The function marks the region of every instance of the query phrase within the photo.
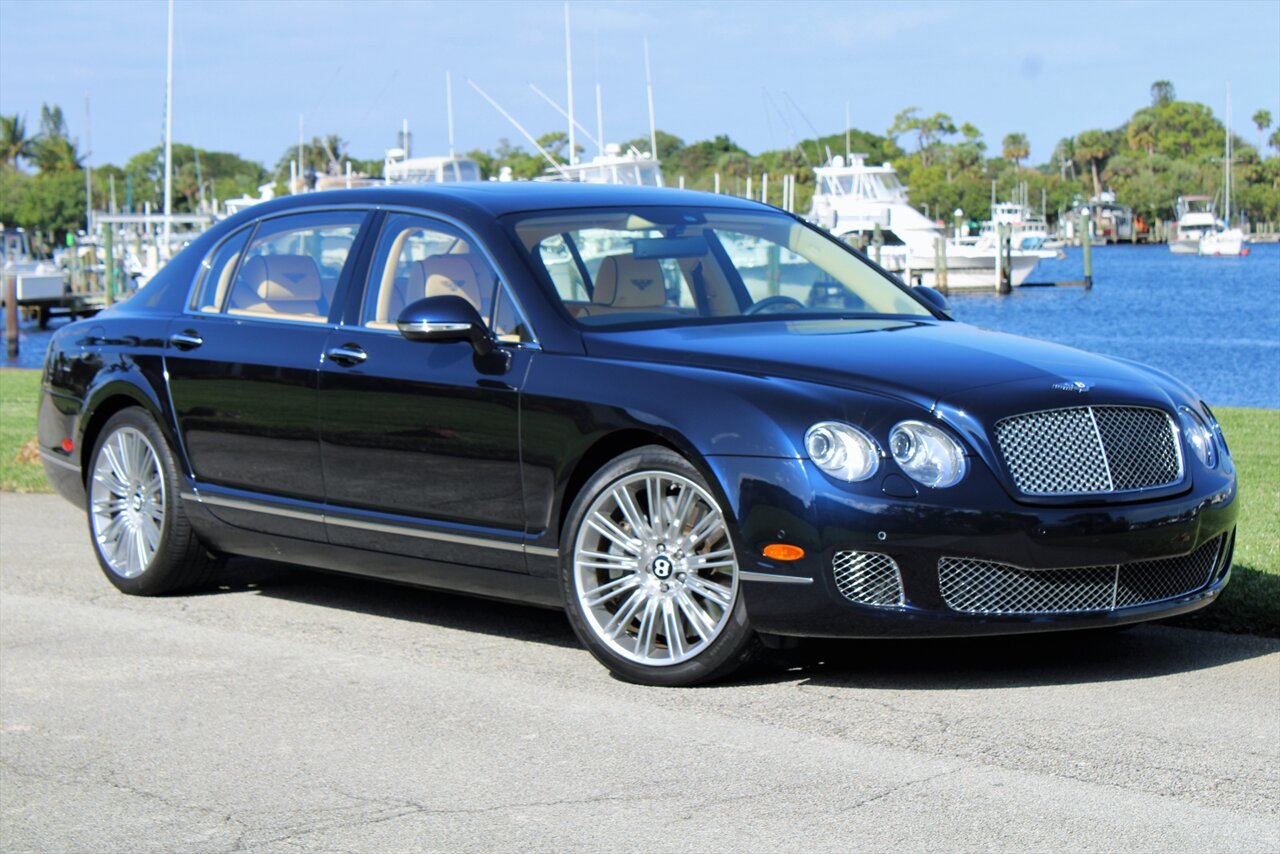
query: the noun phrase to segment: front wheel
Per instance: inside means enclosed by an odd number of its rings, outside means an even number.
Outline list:
[[[151,417],[139,408],[127,408],[113,415],[103,427],[93,451],[86,490],[89,525],[95,553],[105,575],[121,591],[136,595],[155,595],[202,586],[210,581],[220,567],[220,560],[206,551],[196,538],[183,511],[178,493],[180,480],[175,459],[162,432]]]
[[[569,513],[562,563],[562,579],[570,621],[583,644],[616,675],[628,681],[660,686],[687,686],[723,678],[747,663],[760,646],[749,624],[740,592],[737,552],[724,512],[704,478],[686,459],[666,448],[651,445],[625,454],[603,468],[585,485]]]

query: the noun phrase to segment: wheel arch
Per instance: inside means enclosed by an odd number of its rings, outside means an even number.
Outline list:
[[[132,407],[141,408],[156,421],[161,431],[174,449],[178,447],[165,418],[160,402],[149,388],[124,379],[118,379],[92,390],[88,396],[81,416],[78,440],[80,464],[82,479],[87,479],[91,464],[91,455],[103,427],[110,418],[122,410]]]

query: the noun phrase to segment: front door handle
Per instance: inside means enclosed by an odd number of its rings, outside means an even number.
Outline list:
[[[341,346],[331,348],[326,351],[327,358],[343,366],[353,366],[364,362],[368,357],[367,351],[355,344],[346,344]]]
[[[171,335],[169,340],[172,345],[182,350],[191,350],[200,347],[203,343],[203,339],[193,330],[188,329]]]

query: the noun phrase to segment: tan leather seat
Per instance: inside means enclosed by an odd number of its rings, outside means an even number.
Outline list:
[[[468,300],[483,317],[489,293],[493,290],[494,278],[483,260],[467,254],[445,254],[430,257],[412,264],[403,296],[397,288],[387,315],[392,322],[407,304],[425,297],[452,295],[460,296]]]
[[[241,270],[232,294],[230,307],[233,312],[288,315],[310,318],[327,316],[328,311],[318,267],[313,259],[306,255],[275,255],[271,256],[255,256],[247,260]]]
[[[592,303],[579,309],[578,315],[596,315],[610,313],[664,310],[666,299],[665,285],[661,267],[657,259],[638,259],[628,253],[604,257],[596,275]]]

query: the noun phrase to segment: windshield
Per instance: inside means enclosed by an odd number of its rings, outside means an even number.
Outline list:
[[[514,215],[505,218],[537,267],[541,269],[569,314],[586,327],[608,327],[641,323],[678,324],[783,314],[788,317],[901,315],[932,317],[925,307],[843,245],[784,214],[691,208],[646,207],[624,210],[566,210]]]

